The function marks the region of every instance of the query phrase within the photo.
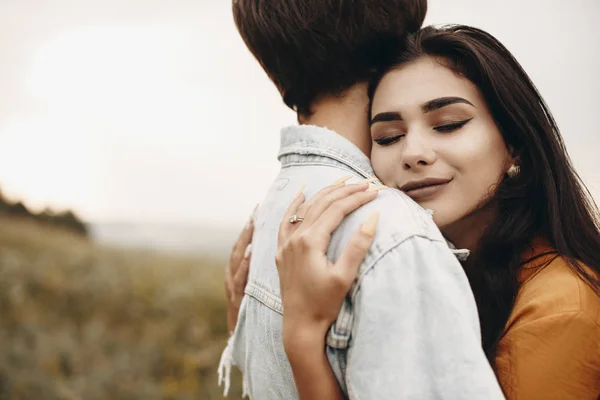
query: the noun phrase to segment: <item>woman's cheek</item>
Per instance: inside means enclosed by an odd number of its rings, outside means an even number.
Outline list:
[[[395,175],[397,170],[396,167],[397,164],[395,160],[396,156],[393,152],[385,151],[386,149],[374,143],[371,155],[371,163],[375,174],[383,184],[392,187],[396,187],[397,178]]]

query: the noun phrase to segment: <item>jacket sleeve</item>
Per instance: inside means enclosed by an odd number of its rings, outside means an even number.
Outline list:
[[[353,300],[354,316],[350,346],[348,350],[345,380],[349,398],[353,400],[386,399],[503,399],[502,391],[482,349],[479,324],[474,298],[464,271],[445,243],[416,236],[404,241],[383,256],[364,276]]]

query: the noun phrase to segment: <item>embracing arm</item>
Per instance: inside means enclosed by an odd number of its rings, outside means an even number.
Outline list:
[[[377,215],[372,215],[354,236],[342,256],[335,265],[328,262],[324,253],[329,241],[329,236],[344,216],[376,197],[376,192],[365,192],[369,186],[365,184],[346,186],[339,184],[326,188],[304,205],[304,195],[297,196],[283,219],[280,229],[277,265],[280,278],[282,300],[284,305],[283,342],[294,376],[300,400],[344,400],[343,396],[325,353],[325,337],[329,327],[338,314],[341,304],[354,280],[362,259],[370,247],[378,220]],[[253,229],[251,218],[235,243],[226,272],[225,286],[228,306],[228,324],[230,331],[234,330],[249,271],[250,245]],[[306,215],[302,229],[296,229],[288,222],[292,214]],[[337,207],[329,209],[333,202]]]
[[[325,337],[329,327],[338,315],[342,303],[355,279],[360,263],[371,245],[378,220],[378,214],[372,214],[353,236],[339,259],[334,263],[330,262],[325,255],[331,233],[339,224],[344,216],[376,197],[376,192],[367,192],[368,184],[344,186],[336,185],[325,189],[304,204],[304,197],[300,194],[290,206],[280,227],[277,261],[283,305],[283,344],[291,365],[300,399],[340,400],[344,398],[325,354]],[[292,215],[306,216],[299,226],[288,223]]]
[[[318,399],[327,400],[343,400],[344,398],[325,353],[324,335],[316,334],[322,329],[308,327],[308,330],[304,331],[295,332],[294,336],[287,338],[289,344],[286,348],[286,352],[293,372],[298,394],[300,400]]]
[[[431,399],[435,398],[454,399],[503,399],[502,391],[481,347],[479,324],[474,300],[464,271],[445,243],[421,237],[414,237],[404,241],[379,260],[362,279],[360,287],[353,300],[355,315],[352,328],[352,342],[347,354],[347,366],[345,379],[351,399]]]
[[[236,325],[240,307],[248,277],[251,252],[251,244],[254,227],[253,217],[250,218],[238,237],[233,247],[230,258],[225,270],[225,290],[227,305],[227,324],[230,334],[234,331]]]

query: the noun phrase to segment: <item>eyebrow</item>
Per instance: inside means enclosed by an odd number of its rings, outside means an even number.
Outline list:
[[[420,106],[423,113],[427,113],[450,105],[460,103],[467,104],[471,106],[476,107],[472,103],[465,99],[460,97],[444,97],[431,100]]]
[[[370,124],[371,126],[378,122],[379,122],[402,121],[403,119],[400,113],[398,112],[384,112],[376,115],[372,118]]]
[[[426,113],[434,111],[453,104],[457,104],[461,103],[469,105],[475,107],[471,102],[463,98],[459,97],[444,97],[431,100],[421,105],[421,109],[423,113]],[[403,120],[402,116],[400,112],[384,112],[376,115],[372,118],[370,124],[371,126],[378,122],[402,121]]]

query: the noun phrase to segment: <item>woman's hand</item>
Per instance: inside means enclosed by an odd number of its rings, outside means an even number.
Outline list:
[[[225,276],[225,289],[227,301],[227,323],[229,332],[232,333],[236,325],[240,306],[243,296],[248,277],[251,251],[251,243],[254,227],[253,218],[251,217],[239,236],[233,247],[229,262],[226,267]]]
[[[282,299],[284,311],[283,322],[283,339],[288,358],[318,345],[323,352],[324,339],[328,328],[337,317],[343,301],[356,276],[358,268],[372,242],[378,220],[378,213],[373,213],[353,236],[337,262],[332,264],[327,258],[326,253],[332,233],[347,215],[366,203],[376,198],[378,190],[386,186],[369,187],[368,183],[346,185],[342,183],[333,185],[322,190],[306,202],[303,194],[299,193],[289,207],[280,226],[276,262],[279,274]],[[305,218],[302,222],[291,223],[290,218],[295,215]]]

